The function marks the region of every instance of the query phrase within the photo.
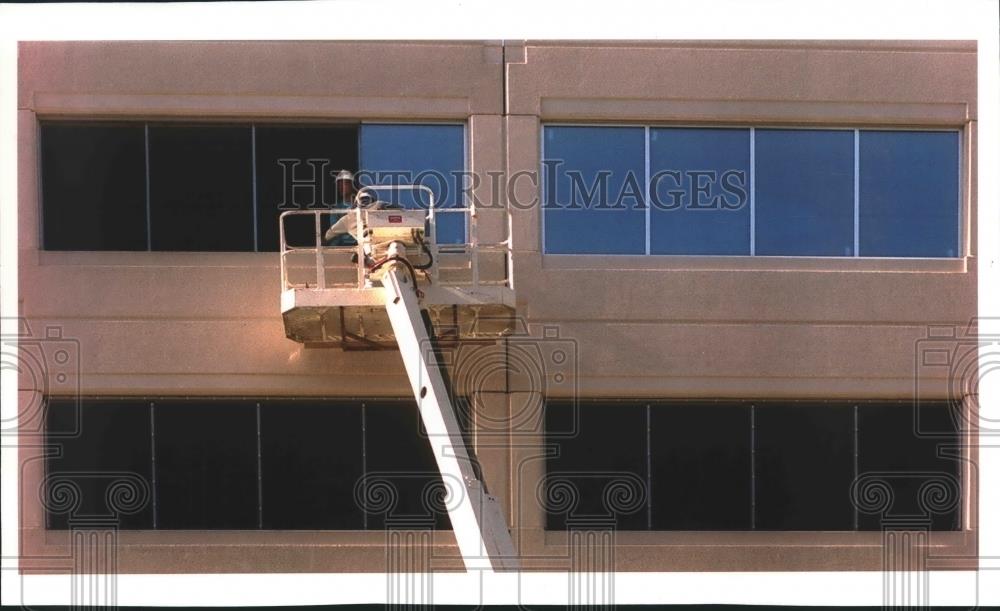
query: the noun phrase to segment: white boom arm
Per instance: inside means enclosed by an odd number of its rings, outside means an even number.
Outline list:
[[[467,570],[515,570],[519,567],[510,532],[498,501],[486,492],[482,483],[476,476],[443,378],[440,371],[421,313],[417,295],[402,263],[390,262],[382,279],[386,301],[386,308],[434,455],[449,492],[447,503],[453,531]],[[462,482],[463,490],[455,490],[455,482]],[[459,500],[452,496],[463,492],[465,496]]]

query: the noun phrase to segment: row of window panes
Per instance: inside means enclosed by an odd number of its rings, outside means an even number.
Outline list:
[[[548,450],[545,489],[548,530],[558,530],[602,523],[622,530],[878,530],[900,520],[932,530],[955,530],[961,528],[961,425],[959,408],[942,403],[877,402],[873,403],[775,402],[641,402],[589,401],[578,404],[551,402],[546,405],[546,442]]]
[[[546,253],[604,254],[751,255],[913,257],[959,257],[959,140],[957,131],[818,130],[549,126],[544,127],[543,197]],[[332,177],[338,169],[419,173],[433,170],[447,177],[464,169],[464,127],[451,125],[277,126],[43,122],[42,130],[43,247],[49,250],[276,250],[278,213],[289,201],[301,207],[327,201],[334,191]],[[438,242],[465,242],[463,215],[439,215]],[[463,181],[457,176],[444,189],[435,178],[424,182],[437,192],[440,207],[456,206]],[[281,159],[298,159],[292,185]],[[320,183],[310,180],[318,166],[326,176]]]
[[[65,530],[81,519],[109,518],[125,530],[164,529],[224,530],[285,529],[359,530],[395,527],[450,529],[447,513],[440,501],[444,492],[431,448],[421,429],[414,401],[372,400],[179,398],[137,399],[53,399],[48,402],[46,419],[47,443],[57,451],[46,455],[46,503],[48,528]]]
[[[339,170],[366,169],[369,184],[376,175],[380,184],[406,181],[399,176],[418,177],[435,192],[438,207],[454,207],[461,201],[462,173],[465,167],[464,126],[456,125],[369,124],[357,125],[286,125],[69,122],[46,121],[41,126],[42,243],[45,250],[200,251],[277,251],[279,214],[286,209],[332,206],[336,199],[335,176]],[[462,243],[466,240],[463,214],[441,214],[437,221],[437,243]],[[292,238],[311,245],[312,231],[295,225]],[[399,197],[389,192],[379,192],[381,199]],[[403,197],[400,204],[413,204]]]
[[[961,418],[959,409],[946,404],[869,403],[613,402],[588,401],[578,404],[552,402],[546,404],[545,431],[548,453],[544,486],[549,530],[602,525],[628,530],[876,530],[896,518],[934,530],[953,530],[961,528]],[[434,494],[441,479],[412,401],[373,400],[160,398],[49,400],[46,420],[48,443],[59,451],[46,457],[46,502],[49,528],[66,529],[77,519],[99,516],[117,519],[122,529],[377,529],[391,526],[448,528],[447,516]],[[131,486],[137,493],[117,507],[111,491]],[[460,401],[463,425],[467,428],[468,407]]]
[[[543,196],[544,252],[555,254],[758,255],[788,256],[953,258],[960,256],[959,132],[889,130],[633,127],[548,125],[543,127]]]

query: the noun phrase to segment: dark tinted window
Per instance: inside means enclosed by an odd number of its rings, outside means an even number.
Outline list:
[[[854,476],[854,410],[852,406],[837,406],[804,403],[804,404],[758,406],[754,411],[755,427],[756,527],[762,530],[853,530],[854,514],[850,491]]]
[[[450,523],[443,502],[445,492],[435,458],[426,434],[422,429],[419,413],[414,403],[410,401],[365,402],[366,478],[365,498],[370,500],[366,507],[368,528],[426,528],[449,529]],[[383,503],[385,498],[391,498],[393,502]]]
[[[290,209],[308,209],[314,207],[340,207],[335,187],[335,175],[342,170],[356,172],[358,168],[358,155],[357,128],[352,126],[259,126],[255,127],[257,187],[258,251],[277,251],[279,238],[278,217],[282,211]],[[311,245],[314,241],[314,219],[309,216],[300,216],[286,222],[287,243],[294,245]]]
[[[254,230],[251,135],[251,126],[211,126],[149,125],[149,135],[151,243],[154,251],[254,251]]]
[[[364,124],[360,131],[361,183],[366,184],[406,185],[421,184],[433,190],[436,208],[466,207],[462,191],[465,182],[461,174],[465,168],[465,134],[463,125],[370,124]],[[436,215],[437,236],[437,244],[465,243],[465,213],[453,212]],[[403,193],[384,190],[378,192],[379,199],[398,203],[408,208],[417,207],[428,208],[430,201],[424,194]]]
[[[640,127],[587,127],[549,126],[544,129],[544,147],[542,188],[544,211],[544,236],[545,252],[561,254],[645,254],[646,216],[644,199],[645,163],[645,130]]]
[[[958,185],[959,161],[958,132],[860,131],[860,224],[859,228],[860,254],[864,256],[908,257],[958,257],[959,189]]]
[[[360,529],[364,527],[364,515],[355,496],[355,486],[362,476],[364,467],[364,443],[362,435],[362,410],[356,402],[273,400],[261,404],[261,478],[263,529]]]
[[[654,405],[650,410],[651,426],[650,433],[652,528],[658,530],[745,530],[751,527],[752,510],[750,410],[741,405],[696,404],[692,405]]]
[[[650,173],[650,253],[655,254],[702,255],[750,255],[750,217],[749,194],[750,159],[750,129],[651,129],[649,137]]]
[[[547,461],[545,497],[548,510],[547,529],[557,530],[576,527],[609,526],[624,530],[644,530],[648,526],[647,461],[647,410],[645,405],[588,402],[579,405],[551,403],[545,409],[546,430],[572,433],[547,436],[546,444],[554,453]]]
[[[122,529],[148,529],[153,527],[153,516],[150,425],[151,419],[149,403],[140,401],[86,401],[79,404],[74,400],[51,400],[47,408],[48,442],[59,451],[46,462],[48,526],[55,529],[65,529],[77,520],[116,519]]]
[[[874,531],[901,521],[917,526],[924,525],[936,530],[954,530],[960,528],[960,502],[961,497],[959,423],[955,409],[946,404],[923,404],[918,412],[911,403],[889,403],[863,406],[859,409],[859,440],[858,451],[859,473],[872,501],[859,516],[860,529]],[[878,500],[884,496],[887,502],[883,504]]]
[[[46,472],[50,477],[44,498],[48,528],[65,529],[74,518],[118,518],[121,529],[219,529],[348,530],[395,528],[450,528],[439,471],[413,401],[380,400],[369,404],[357,399],[261,399],[165,398],[153,400],[133,399],[52,399],[46,407],[46,439],[55,452],[46,458]],[[466,420],[467,403],[460,400],[459,405]]]
[[[256,405],[251,401],[209,400],[195,401],[158,401],[154,402],[156,486],[158,509],[158,527],[166,529],[256,529],[258,525],[258,450]]]
[[[52,250],[147,250],[145,145],[143,124],[73,124],[56,122],[41,124],[41,160],[43,249]]]
[[[834,531],[875,530],[884,527],[951,530],[960,528],[961,408],[941,403],[922,403],[915,416],[912,407],[901,403],[739,402],[610,402],[590,401],[581,403],[577,414],[570,403],[551,402],[545,406],[546,448],[550,453],[543,493],[547,511],[546,529],[559,530],[579,525],[641,530],[729,530]],[[606,484],[613,474],[629,476],[650,492],[640,497],[638,512],[625,515],[607,510],[608,498],[622,502]]]
[[[756,255],[820,256],[852,256],[854,251],[854,132],[845,130],[779,130],[757,129],[755,133],[755,199]]]

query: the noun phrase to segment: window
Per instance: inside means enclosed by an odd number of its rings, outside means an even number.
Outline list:
[[[50,529],[67,529],[74,516],[99,518],[118,508],[121,529],[147,529],[153,524],[152,483],[152,416],[148,402],[126,400],[88,404],[85,410],[74,400],[49,402],[46,415],[47,444],[61,448],[61,452],[46,455],[46,490],[47,524]],[[112,497],[110,492],[121,490],[121,495]],[[134,501],[128,500],[131,492],[135,492]],[[111,498],[116,507],[108,507]]]
[[[857,448],[859,472],[868,475],[872,488],[885,486],[894,493],[889,497],[882,497],[889,503],[885,506],[876,506],[858,516],[861,530],[878,530],[883,512],[902,517],[930,515],[931,528],[937,530],[956,530],[961,528],[960,490],[961,476],[958,467],[961,459],[960,426],[960,411],[954,407],[940,406],[922,406],[917,410],[900,410],[891,405],[883,405],[859,411],[858,442]]]
[[[467,240],[464,208],[465,130],[462,124],[371,124],[359,125],[126,123],[45,121],[41,122],[42,245],[45,250],[277,251],[280,215],[284,210],[338,207],[334,179],[341,169],[358,173],[361,183],[404,184],[416,181],[433,189],[439,208],[456,210],[437,214],[438,244],[461,244]],[[314,244],[313,218],[293,217],[287,224],[289,244]],[[412,206],[420,202],[383,190],[378,196]]]
[[[543,127],[542,169],[543,251],[549,254],[615,254],[870,257],[959,257],[960,253],[959,133],[954,130],[933,131],[833,129],[710,128],[547,125]]]
[[[750,255],[750,210],[748,193],[750,169],[750,132],[746,129],[651,129],[649,138],[650,170],[650,253],[680,255]]]
[[[546,403],[546,442],[549,453],[546,468],[545,495],[548,530],[562,530],[603,524],[626,530],[711,530],[836,531],[879,530],[903,519],[911,527],[939,530],[960,530],[961,471],[960,430],[956,423],[957,409],[945,403],[913,405],[901,402],[690,402],[588,401],[577,404],[554,401]]]
[[[261,524],[264,529],[360,529],[365,527],[363,511],[355,499],[354,490],[357,481],[364,476],[365,450],[363,435],[362,410],[348,401],[272,401],[260,402],[258,409],[260,416],[260,458]]]
[[[755,234],[756,255],[854,256],[854,133],[843,130],[773,130],[757,129],[755,135],[755,209],[756,213]]]
[[[162,400],[153,402],[154,420],[154,458],[156,527],[164,529],[254,529],[258,527],[257,436],[256,414],[253,405],[243,401],[187,400]]]
[[[754,472],[756,496],[755,527],[761,530],[850,530],[854,528],[854,512],[850,492],[855,473],[853,457],[854,447],[854,406],[812,404],[761,405],[754,408]],[[907,413],[907,409],[894,406],[901,413]]]
[[[645,216],[642,180],[644,169],[644,132],[642,128],[561,127],[544,129],[543,203],[545,251],[549,253],[600,254],[637,254],[645,252]]]
[[[651,528],[655,530],[745,530],[751,528],[753,519],[751,475],[753,467],[751,459],[751,412],[739,404],[718,404],[699,409],[681,404],[649,406]],[[711,429],[712,435],[704,435]]]
[[[862,256],[957,257],[959,238],[959,145],[958,132],[861,131],[860,136],[860,251]]]
[[[356,172],[358,167],[357,127],[352,126],[294,125],[268,126],[256,125],[253,130],[255,146],[258,250],[277,251],[279,246],[279,232],[278,217],[284,210],[332,207],[336,203],[335,176],[341,170]],[[306,215],[290,217],[286,222],[287,239],[289,244],[304,246],[314,244],[314,219]]]
[[[435,207],[443,209],[465,207],[463,187],[466,187],[462,173],[465,167],[465,151],[464,128],[460,125],[365,124],[361,126],[360,148],[362,175],[358,178],[365,185],[399,185],[418,184],[429,187],[434,193]],[[436,243],[441,244],[463,244],[466,240],[465,214],[458,212],[436,214]],[[394,202],[409,208],[420,207],[426,210],[430,203],[424,194],[403,193],[384,190],[377,193],[380,199]]]
[[[144,251],[148,249],[144,127],[140,124],[90,123],[54,123],[41,126],[41,172],[43,205],[42,216],[42,247],[47,250],[101,250]]]
[[[414,405],[400,402],[374,402],[365,404],[365,437],[367,445],[367,495],[373,498],[386,489],[394,490],[389,504],[366,508],[369,528],[376,529],[391,527],[449,529],[450,523],[444,504],[445,489],[418,413]]]
[[[46,457],[46,506],[48,528],[65,530],[81,519],[116,519],[121,529],[272,530],[354,530],[390,528],[451,528],[442,500],[444,490],[430,446],[420,431],[418,412],[412,400],[238,399],[198,398],[48,400],[46,415],[48,442],[61,451]]]
[[[648,523],[644,500],[646,492],[642,483],[648,479],[645,443],[615,443],[608,440],[630,439],[636,431],[644,431],[648,422],[644,406],[626,405],[601,405],[593,404],[584,418],[574,421],[573,407],[569,405],[556,405],[546,410],[546,431],[573,431],[570,439],[550,438],[556,452],[549,460],[546,482],[546,498],[550,505],[562,506],[566,510],[548,512],[547,529],[557,530],[578,525],[603,525],[625,530],[642,530]]]
[[[151,251],[248,251],[254,249],[253,232],[253,203],[251,135],[249,128],[238,126],[194,126],[157,125],[148,127]]]

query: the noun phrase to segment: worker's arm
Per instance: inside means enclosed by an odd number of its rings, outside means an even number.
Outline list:
[[[356,224],[356,211],[352,209],[337,220],[338,221],[328,228],[324,235],[324,239],[327,243],[341,235],[349,234],[353,236]]]

